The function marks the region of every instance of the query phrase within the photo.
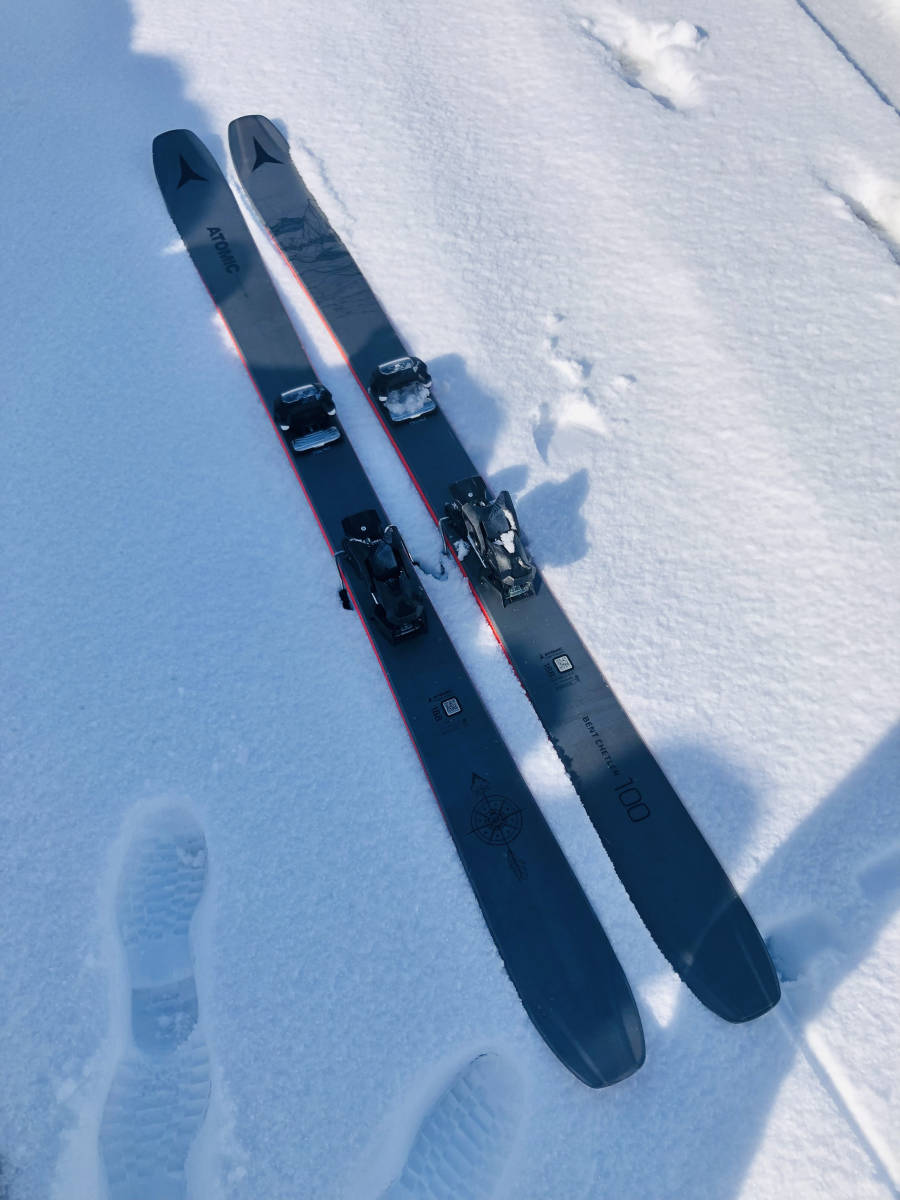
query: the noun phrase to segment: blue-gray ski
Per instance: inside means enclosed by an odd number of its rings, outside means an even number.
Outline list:
[[[596,916],[430,604],[397,530],[388,522],[339,421],[329,393],[318,380],[278,296],[229,187],[210,153],[189,130],[172,130],[154,139],[153,154],[157,179],[170,214],[205,285],[231,333],[337,562],[347,607],[353,606],[361,619],[433,789],[485,919],[523,1005],[546,1043],[575,1075],[591,1087],[609,1085],[632,1074],[644,1059],[641,1023],[627,980]]]
[[[287,140],[267,118],[247,115],[230,124],[230,149],[241,182],[268,230],[324,319],[469,582],[562,761],[626,889],[659,948],[699,999],[722,1017],[739,1023],[759,1016],[779,1001],[780,988],[769,954],[750,915],[715,856],[536,567],[523,542],[513,502],[507,491],[493,497],[435,400],[427,367],[406,349],[356,263],[292,165]]]

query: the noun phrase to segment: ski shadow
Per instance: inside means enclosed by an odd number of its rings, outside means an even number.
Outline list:
[[[462,356],[458,354],[444,354],[429,362],[435,397],[471,457],[482,474],[488,479],[487,469],[493,458],[500,432],[507,422],[497,398],[471,375]],[[527,466],[512,469],[520,474],[522,486],[527,480]],[[369,280],[377,295],[377,281]]]
[[[506,488],[511,493],[519,517],[524,539],[531,549],[539,566],[567,566],[579,561],[587,554],[589,543],[587,522],[581,511],[590,491],[589,475],[586,469],[576,470],[564,480],[557,482],[544,481],[527,490],[530,472],[526,463],[520,463],[492,471],[491,466],[500,432],[507,420],[497,399],[471,376],[462,357],[452,354],[438,357],[429,364],[434,382],[435,394],[453,428],[494,493]]]
[[[573,564],[585,557],[589,549],[588,525],[581,511],[590,491],[589,475],[587,469],[579,469],[561,482],[543,482],[523,496],[518,505],[518,511],[525,534],[540,548],[537,557],[540,566],[564,566]]]
[[[854,1116],[841,1087],[805,1041],[806,1026],[825,1006],[843,982],[859,967],[900,905],[900,821],[895,802],[900,769],[900,728],[898,724],[802,823],[759,872],[743,896],[768,942],[782,983],[783,999],[772,1013],[740,1027],[709,1017],[682,983],[672,1015],[655,1021],[644,1005],[648,1042],[648,1071],[661,1071],[656,1112],[643,1096],[638,1103],[645,1133],[665,1138],[670,1126],[668,1078],[682,1080],[684,1109],[691,1114],[666,1154],[666,1181],[634,1179],[633,1194],[713,1200],[730,1200],[739,1195],[782,1085],[803,1055],[871,1163],[872,1173],[894,1191],[888,1169]],[[691,794],[711,796],[705,807],[720,817],[702,824],[711,844],[737,845],[755,807],[752,792],[730,765],[701,749],[684,747],[667,756],[676,778],[691,778],[691,791],[684,790],[689,808]],[[775,925],[765,916],[776,909],[787,914]],[[703,1162],[703,1186],[696,1185],[696,1163]],[[700,1038],[705,1043],[702,1056],[695,1052]],[[595,1180],[603,1184],[602,1161]]]

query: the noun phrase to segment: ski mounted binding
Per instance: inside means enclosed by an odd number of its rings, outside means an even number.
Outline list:
[[[334,420],[335,411],[330,392],[318,382],[293,388],[282,393],[276,403],[273,416],[276,423],[295,453],[299,454],[320,448],[339,439],[342,433]]]
[[[436,404],[431,391],[431,378],[426,365],[423,361],[410,355],[380,364],[373,374],[369,387],[372,396],[385,406],[392,421],[401,422],[417,418],[435,410]]]
[[[483,576],[500,594],[504,607],[515,601],[533,595],[536,568],[521,539],[518,521],[510,494],[504,489],[492,500],[482,477],[475,476],[452,484],[450,490],[453,500],[446,505],[446,532],[453,541],[463,540],[480,562]]]
[[[415,573],[410,557],[397,528],[390,525],[383,530],[377,514],[370,509],[343,519],[342,524],[345,534],[343,549],[345,556],[371,597],[373,613],[384,633],[395,643],[426,630],[425,592]]]

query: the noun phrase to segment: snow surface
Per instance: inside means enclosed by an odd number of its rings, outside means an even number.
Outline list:
[[[760,3],[577,0],[203,3],[33,0],[4,9],[2,350],[3,784],[0,806],[0,1195],[6,1200],[114,1198],[133,1151],[159,1151],[154,1199],[494,1196],[530,1200],[729,1200],[776,1197],[886,1198],[900,1189],[900,873],[896,417],[900,349],[900,17],[887,0],[766,0]],[[430,363],[437,396],[493,488],[511,488],[534,554],[758,919],[781,969],[785,999],[771,1015],[741,1028],[717,1020],[674,977],[627,900],[557,760],[457,573],[426,585],[610,934],[637,995],[649,1043],[646,1067],[620,1086],[593,1093],[565,1072],[533,1031],[504,973],[361,628],[335,602],[335,574],[304,500],[162,205],[149,163],[151,137],[169,127],[192,127],[221,158],[228,119],[259,111],[282,123],[302,169],[415,353]],[[385,438],[282,263],[264,249],[287,302],[384,502],[422,564],[439,571],[438,537]],[[139,886],[180,947],[170,1006],[177,1031],[135,1065],[128,1008],[136,982],[125,896]],[[187,937],[165,865],[185,827],[204,840],[204,887]],[[161,847],[158,874],[130,875],[152,830]]]

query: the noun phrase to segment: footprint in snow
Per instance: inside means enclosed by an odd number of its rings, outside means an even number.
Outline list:
[[[171,807],[151,815],[136,833],[125,855],[116,898],[117,924],[126,962],[130,1002],[131,1044],[119,1061],[103,1113],[100,1131],[100,1151],[107,1177],[109,1200],[182,1200],[187,1195],[186,1161],[192,1144],[204,1120],[210,1096],[210,1063],[202,1029],[193,963],[190,926],[206,885],[207,845],[201,828],[186,809]]]
[[[900,265],[900,182],[892,180],[867,167],[856,164],[838,182],[823,181],[830,202],[839,216],[848,219],[855,218],[876,236],[896,262]]]
[[[647,92],[657,103],[671,110],[687,110],[698,106],[703,100],[700,65],[700,56],[708,39],[705,31],[687,21],[643,21],[613,6],[605,6],[594,14],[572,13],[573,22],[582,35],[600,50],[608,64],[630,86]]]
[[[519,1123],[521,1098],[517,1076],[499,1055],[487,1053],[480,1056],[462,1069],[422,1120],[400,1175],[382,1196],[382,1200],[487,1200],[496,1195]]]
[[[592,381],[596,366],[592,360],[573,351],[566,343],[565,316],[554,312],[546,321],[548,333],[543,346],[546,359],[559,378],[561,390],[552,402],[542,402],[532,428],[535,445],[544,461],[548,461],[551,444],[557,439],[554,448],[567,463],[583,444],[585,432],[605,437],[610,436],[610,429],[604,412],[612,412],[617,419],[625,395],[637,381],[631,374],[621,374],[600,386]]]

